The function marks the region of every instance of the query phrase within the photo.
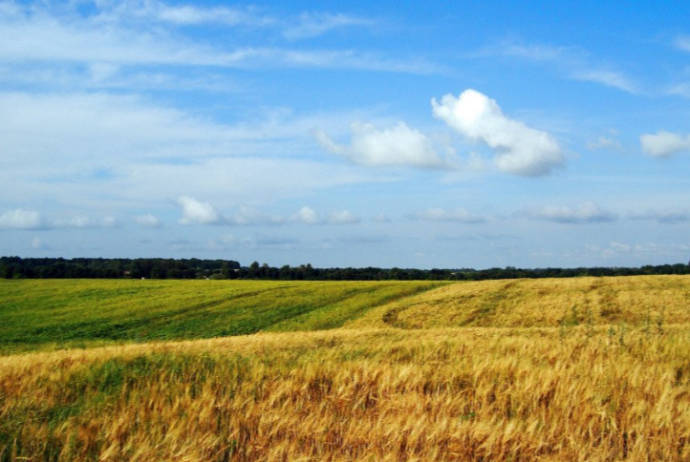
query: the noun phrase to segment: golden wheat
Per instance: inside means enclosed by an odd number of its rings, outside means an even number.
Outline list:
[[[411,331],[370,329],[288,334],[270,334],[190,342],[121,346],[90,350],[27,354],[0,358],[0,450],[6,460],[133,461],[183,460],[188,461],[342,461],[553,460],[564,461],[659,460],[678,461],[690,459],[690,327],[666,325],[663,333],[639,329],[578,326],[564,329],[518,329],[476,328]]]
[[[690,276],[635,276],[612,278],[592,278],[492,281],[471,282],[448,285],[420,295],[406,298],[370,311],[366,315],[347,324],[346,327],[389,326],[411,329],[475,326],[494,327],[554,327],[563,324],[617,324],[622,322],[637,326],[662,323],[690,324]]]

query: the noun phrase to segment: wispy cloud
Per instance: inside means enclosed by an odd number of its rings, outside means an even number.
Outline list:
[[[312,38],[334,29],[339,28],[357,26],[371,26],[375,25],[375,21],[368,19],[340,13],[333,14],[329,13],[303,13],[296,23],[286,25],[283,33],[286,38],[295,40],[296,39]]]
[[[161,221],[155,216],[151,214],[148,214],[135,217],[136,223],[145,228],[149,228],[153,229],[162,227]]]
[[[587,149],[592,150],[607,150],[611,151],[622,152],[621,153],[625,151],[620,141],[616,139],[612,136],[601,136],[595,141],[591,141],[587,143]]]
[[[678,36],[674,41],[674,43],[675,47],[683,51],[687,51],[690,52],[690,36]]]
[[[155,0],[130,0],[125,2],[109,1],[98,2],[100,9],[94,16],[94,21],[99,23],[128,22],[139,20],[167,23],[180,26],[187,26],[210,25],[215,24],[232,27],[240,26],[255,27],[262,27],[275,25],[280,21],[255,7],[244,8],[216,7],[203,7],[193,4],[171,5]]]
[[[126,2],[102,1],[98,3],[101,8],[93,18],[95,23],[130,23],[134,21],[155,22],[184,27],[189,26],[216,25],[232,28],[259,28],[279,31],[286,39],[295,40],[317,37],[337,28],[372,26],[376,24],[374,20],[342,13],[320,12],[304,12],[296,16],[272,14],[268,8],[258,7],[229,7],[225,6],[205,7],[193,4],[170,5],[156,0],[131,0]]]
[[[114,217],[107,217],[97,220],[81,215],[77,216],[67,217],[48,218],[38,211],[32,210],[16,209],[2,213],[0,216],[0,230],[35,230],[68,229],[113,228],[120,225]]]
[[[579,80],[602,84],[609,87],[618,89],[632,94],[636,94],[640,92],[638,86],[629,78],[621,72],[606,70],[580,70],[578,71],[574,71],[569,75],[575,80]]]
[[[667,93],[671,95],[682,96],[680,97],[690,98],[690,82],[682,82],[674,85],[667,89]]]
[[[586,51],[575,47],[559,47],[550,45],[534,44],[525,44],[517,41],[507,40],[483,49],[474,55],[481,57],[486,56],[502,56],[534,63],[548,64],[554,66],[555,70],[570,79],[596,83],[633,94],[637,94],[641,92],[638,84],[623,72],[609,65],[596,64]]]
[[[617,215],[601,208],[593,203],[585,203],[577,206],[546,206],[530,209],[517,213],[517,216],[525,217],[530,219],[548,221],[565,224],[602,223],[615,221],[619,218]]]
[[[643,212],[632,212],[628,213],[627,218],[634,220],[646,220],[655,221],[662,224],[678,224],[690,222],[690,212],[686,211],[672,210],[658,210],[650,209]]]
[[[429,208],[412,214],[412,218],[419,220],[434,221],[440,221],[464,223],[468,224],[483,223],[487,221],[483,216],[470,212],[463,208],[457,208],[449,210],[441,208]]]
[[[199,25],[213,23],[234,26],[260,27],[273,26],[283,29],[286,37],[299,38],[318,35],[337,27],[369,25],[371,20],[337,13],[305,14],[294,20],[278,20],[250,9],[235,9],[224,7],[204,8],[190,5],[170,6],[158,1],[133,1],[129,2],[97,2],[93,5],[98,13],[86,17],[74,9],[65,14],[38,3],[26,8],[0,8],[0,62],[23,63],[83,64],[116,66],[163,66],[241,68],[281,68],[286,67],[343,69],[411,73],[429,73],[440,72],[442,67],[421,58],[403,59],[393,58],[365,51],[293,49],[274,45],[266,46],[257,42],[253,45],[224,47],[220,44],[209,45],[166,29],[165,25]],[[150,27],[150,21],[161,23],[161,27]]]

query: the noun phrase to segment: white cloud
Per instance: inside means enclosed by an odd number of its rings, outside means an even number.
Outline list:
[[[617,217],[614,213],[604,210],[592,203],[586,203],[575,207],[565,206],[546,206],[526,211],[519,214],[528,218],[567,224],[586,223],[599,223],[615,221]]]
[[[639,244],[628,244],[615,241],[611,241],[607,246],[585,245],[586,251],[600,256],[604,258],[610,258],[622,255],[628,255],[647,259],[653,256],[660,257],[675,257],[678,253],[688,250],[682,245],[664,245],[650,242]]]
[[[374,24],[373,20],[340,13],[303,13],[296,17],[278,18],[267,12],[265,8],[250,7],[246,8],[213,7],[206,8],[198,6],[186,5],[172,6],[156,0],[137,0],[124,2],[102,3],[102,9],[96,17],[96,22],[119,23],[126,23],[136,20],[154,21],[179,26],[193,26],[215,24],[231,27],[271,28],[280,29],[286,39],[299,39],[315,37],[336,28],[351,26],[370,26]]]
[[[355,224],[360,222],[359,218],[351,212],[347,210],[342,210],[331,212],[328,216],[327,222],[330,224],[340,225],[341,224]]]
[[[44,14],[26,15],[20,19],[0,15],[0,60],[20,62],[102,62],[124,64],[174,64],[187,66],[194,65],[229,65],[237,56],[223,54],[207,49],[183,43],[164,36],[156,37],[149,32],[139,33],[116,27],[106,27],[83,20],[71,22]]]
[[[37,237],[32,240],[32,244],[31,245],[33,249],[38,250],[47,250],[51,248],[41,239]]]
[[[161,221],[158,218],[151,214],[148,214],[135,217],[135,221],[141,226],[147,228],[160,228],[162,225]]]
[[[353,213],[347,210],[334,211],[327,214],[325,218],[315,210],[308,206],[304,206],[295,214],[291,217],[289,221],[309,225],[322,225],[327,224],[331,225],[354,224],[359,223],[360,219]]]
[[[449,94],[444,96],[440,103],[432,98],[433,114],[472,141],[483,142],[495,151],[494,161],[500,170],[523,176],[539,176],[549,174],[553,169],[562,165],[564,161],[564,156],[558,143],[549,133],[529,127],[523,123],[505,116],[496,102],[476,90],[468,89],[457,98]]]
[[[369,172],[341,163],[325,162],[309,131],[318,121],[335,131],[343,117],[351,118],[353,113],[323,113],[296,116],[287,111],[271,111],[238,124],[225,124],[169,107],[156,105],[139,97],[99,94],[50,94],[0,93],[0,181],[6,188],[5,202],[30,203],[55,192],[55,184],[59,184],[59,200],[77,206],[95,202],[94,194],[84,194],[85,184],[98,184],[99,192],[121,201],[162,200],[179,197],[181,184],[194,196],[214,198],[220,208],[245,204],[262,204],[343,185],[391,180],[379,173]],[[108,171],[113,174],[108,178],[92,176],[97,171]]]
[[[538,63],[551,63],[561,73],[569,79],[596,83],[634,94],[640,93],[638,85],[630,78],[622,72],[614,70],[607,66],[593,64],[591,59],[585,51],[575,47],[558,47],[546,45],[528,45],[511,41],[505,41],[496,46],[487,48],[476,55],[481,56],[505,56]]]
[[[252,207],[240,206],[238,212],[232,215],[223,215],[208,203],[203,203],[188,196],[183,196],[178,199],[178,205],[182,208],[183,216],[178,222],[183,225],[196,224],[236,226],[256,226],[302,224],[309,225],[335,225],[360,223],[360,219],[354,214],[347,210],[334,211],[324,215],[307,206],[302,207],[295,213],[290,216],[269,214]]]
[[[92,227],[92,222],[88,217],[84,216],[77,216],[75,217],[58,219],[53,222],[54,226],[60,228],[87,228]]]
[[[605,70],[598,70],[584,70],[576,71],[571,74],[571,78],[577,80],[598,83],[630,93],[635,94],[640,92],[636,84],[625,75],[620,72]]]
[[[662,224],[676,224],[685,223],[690,221],[690,213],[686,211],[671,211],[651,210],[652,209],[639,213],[632,212],[627,215],[628,218],[635,220],[646,220],[655,221]]]
[[[568,48],[542,45],[528,45],[512,42],[504,42],[495,47],[489,48],[478,54],[481,56],[486,55],[492,56],[496,54],[518,58],[530,61],[545,62],[561,59],[568,54]]]
[[[117,221],[112,217],[106,217],[97,221],[83,215],[66,218],[62,217],[56,218],[45,218],[40,212],[36,211],[18,209],[0,214],[0,229],[39,229],[46,230],[62,228],[82,229],[93,228],[112,228],[118,226]]]
[[[221,218],[217,211],[208,203],[201,202],[189,196],[180,196],[177,201],[182,209],[182,217],[179,221],[179,223],[184,225],[197,224],[217,224],[221,222]]]
[[[285,223],[285,218],[279,216],[266,214],[254,208],[245,206],[239,206],[239,212],[232,216],[225,217],[224,221],[228,224],[233,225],[272,225]]]
[[[670,87],[667,91],[668,94],[675,95],[687,98],[690,98],[690,82],[683,82]]]
[[[227,26],[266,26],[277,23],[275,19],[269,16],[260,14],[254,9],[243,9],[223,7],[206,8],[187,5],[173,6],[154,0],[136,0],[124,2],[102,3],[103,8],[97,17],[97,21],[112,22],[124,22],[139,19],[162,22],[182,26],[187,26],[209,24],[219,24]]]
[[[251,68],[304,67],[338,69],[344,68],[377,71],[411,73],[434,73],[441,70],[440,66],[421,59],[402,60],[390,59],[380,55],[353,51],[288,49],[279,47],[251,46],[229,48],[218,42],[213,46],[196,42],[166,28],[164,24],[183,25],[198,25],[206,23],[261,26],[273,23],[273,19],[245,11],[226,8],[171,7],[159,2],[127,2],[119,8],[105,8],[109,3],[96,3],[97,14],[86,16],[74,9],[67,14],[61,14],[45,5],[37,5],[21,10],[0,10],[0,62],[56,64],[104,64],[122,66],[151,66],[155,65],[192,67]],[[301,26],[286,29],[311,34],[349,23],[353,24],[359,20],[343,15],[323,15],[319,21],[313,19]],[[145,20],[144,26],[133,27],[132,18]],[[160,26],[151,28],[150,19],[159,21]]]
[[[629,245],[616,242],[611,242],[610,247],[615,251],[624,252],[628,252],[632,249]]]
[[[690,135],[685,136],[661,130],[655,134],[645,134],[639,137],[643,151],[650,156],[663,158],[682,152],[690,151]]]
[[[685,51],[689,51],[690,53],[690,37],[688,36],[679,36],[681,37],[677,37],[673,44],[679,49]]]
[[[451,210],[447,210],[440,208],[429,208],[427,209],[416,213],[412,216],[417,219],[433,221],[445,221],[465,223],[481,223],[486,222],[486,219],[480,215],[474,214],[462,208],[458,208]]]
[[[118,226],[118,224],[114,217],[106,217],[100,220],[95,220],[85,216],[81,215],[68,218],[59,218],[51,220],[49,223],[50,228],[68,228],[79,229],[102,228],[113,228]]]
[[[300,16],[298,24],[288,25],[284,32],[284,36],[289,39],[302,39],[315,37],[335,28],[350,26],[370,26],[375,23],[370,20],[344,14],[322,14],[304,13]]]
[[[417,130],[409,127],[403,122],[391,128],[380,130],[370,124],[355,121],[351,126],[352,138],[349,146],[340,145],[336,143],[322,130],[314,130],[314,136],[323,148],[330,152],[341,156],[357,164],[368,166],[406,166],[420,168],[449,168],[448,164],[439,158],[432,145],[431,141],[423,134]]]
[[[41,229],[47,227],[40,213],[36,211],[17,209],[0,214],[0,229]]]
[[[313,209],[307,206],[303,206],[297,213],[293,218],[297,221],[306,224],[318,224],[321,220],[317,212]]]
[[[617,140],[610,137],[600,136],[597,141],[587,142],[587,149],[592,150],[604,149],[605,150],[610,150],[618,152],[623,152],[624,150],[622,144]]]

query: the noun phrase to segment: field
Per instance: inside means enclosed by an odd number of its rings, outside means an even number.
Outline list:
[[[439,282],[380,282],[330,282],[198,281],[84,280],[38,280],[0,281],[0,352],[101,345],[119,342],[206,338],[251,334],[261,331],[319,330],[339,327],[375,307],[440,286]]]
[[[102,461],[323,461],[369,460],[374,461],[532,461],[690,461],[690,277],[650,277],[438,283],[300,283],[217,281],[165,282],[139,281],[9,281],[0,283],[0,421],[0,460]]]

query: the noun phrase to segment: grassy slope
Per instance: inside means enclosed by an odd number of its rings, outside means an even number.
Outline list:
[[[55,346],[85,346],[112,341],[138,341],[204,338],[249,334],[264,330],[282,331],[311,330],[340,327],[346,322],[377,306],[443,285],[437,282],[274,282],[252,281],[152,281],[130,280],[38,280],[4,281],[0,282],[0,353]]]

